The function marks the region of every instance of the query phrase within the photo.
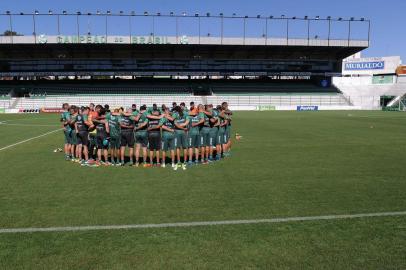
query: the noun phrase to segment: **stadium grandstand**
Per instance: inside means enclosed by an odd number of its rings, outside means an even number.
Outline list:
[[[84,105],[90,102],[126,106],[136,103],[140,104],[167,103],[193,100],[200,103],[218,103],[226,100],[234,110],[294,109],[298,106],[316,106],[321,109],[356,109],[350,97],[339,89],[342,84],[332,80],[333,76],[341,76],[343,59],[360,52],[369,46],[369,20],[323,18],[271,17],[245,17],[204,14],[181,15],[119,14],[130,18],[155,18],[154,28],[161,17],[178,21],[187,18],[199,21],[198,34],[185,35],[176,28],[176,35],[156,36],[154,32],[146,36],[139,36],[134,33],[128,36],[107,35],[107,18],[106,16],[106,35],[81,34],[78,26],[77,35],[37,35],[35,29],[32,36],[13,35],[0,37],[0,82],[1,108],[6,111],[37,111],[44,108],[59,108],[63,102]],[[357,24],[366,25],[365,39],[352,38],[350,31],[345,39],[333,37],[331,28],[334,23],[347,25]],[[245,28],[249,20],[262,26],[277,22],[287,22],[280,27],[286,35],[272,36],[267,29],[260,37],[252,36]],[[201,35],[200,17],[222,21],[218,35]],[[243,26],[243,36],[228,36],[223,26],[227,20],[231,22],[241,21]],[[312,34],[311,25],[322,23],[329,31],[325,37]],[[295,37],[291,28],[294,23],[300,23],[308,35]],[[57,17],[59,26],[59,15],[70,16],[80,16],[81,14],[49,14]],[[33,16],[42,14],[20,14],[20,16]]]

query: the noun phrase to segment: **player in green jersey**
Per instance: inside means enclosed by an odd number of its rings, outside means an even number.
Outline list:
[[[211,112],[212,116],[210,119],[210,123],[209,144],[209,162],[220,159],[221,155],[219,156],[218,154],[221,150],[218,149],[217,137],[220,123],[219,122],[218,111],[215,107],[214,109],[212,104],[208,105],[208,110]],[[216,158],[213,157],[214,151],[215,148],[217,153]]]
[[[70,108],[70,118],[68,122],[70,129],[71,130],[69,140],[70,138],[71,149],[70,147],[72,157],[71,161],[76,162],[80,162],[79,156],[76,150],[77,140],[77,138],[75,130],[75,123],[79,112],[79,108],[73,105]]]
[[[210,118],[212,118],[212,113],[209,109],[208,105],[199,107],[199,113],[202,113],[204,121],[201,127],[200,132],[201,161],[202,164],[208,164],[208,161],[210,149],[210,130],[211,132]]]
[[[170,151],[171,160],[172,164],[172,168],[175,168],[175,129],[174,121],[175,119],[171,116],[169,108],[165,107],[164,110],[164,117],[160,120],[159,125],[161,126],[162,130],[162,142],[161,140],[162,146],[161,144],[162,152],[162,167],[165,168],[166,166],[166,151]]]
[[[128,109],[126,113],[122,115],[120,124],[121,130],[121,165],[124,166],[125,158],[125,150],[127,146],[129,150],[129,156],[130,160],[127,164],[130,166],[134,165],[133,164],[134,146],[134,133],[133,135],[134,127],[134,123],[132,115],[132,109]]]
[[[135,116],[134,115],[135,127],[134,131],[135,141],[135,164],[137,168],[139,166],[140,152],[140,151],[142,147],[143,161],[143,167],[147,167],[148,166],[147,161],[147,156],[148,138],[148,134],[147,127],[148,129],[148,124],[147,111],[146,113],[147,108],[144,104],[140,109],[139,113]]]
[[[118,165],[116,166],[120,165],[120,131],[121,133],[120,126],[120,122],[119,109],[115,109],[112,113],[106,113],[106,120],[108,124],[109,128],[109,134],[110,142],[109,140],[110,156],[110,161],[113,166]]]
[[[186,171],[187,156],[188,150],[188,137],[187,139],[188,133],[190,120],[188,114],[179,106],[174,108],[174,114],[175,121],[174,119],[175,131],[175,144],[177,160],[177,165],[174,169],[175,171],[179,167]],[[181,164],[181,150],[183,150],[183,164]]]
[[[155,155],[156,157],[156,167],[160,167],[160,161],[161,139],[161,131],[160,120],[163,116],[157,108],[155,104],[154,105],[151,114],[147,116],[149,120],[148,123],[148,134],[149,150],[150,165],[153,166],[154,158]]]
[[[75,124],[75,129],[77,136],[77,151],[82,165],[88,165],[89,156],[88,153],[88,142],[89,144],[88,135],[88,128],[91,124],[88,120],[88,116],[89,108],[85,107],[82,111],[77,117]],[[84,159],[83,161],[82,157],[82,153],[83,153]]]
[[[189,143],[188,141],[189,152],[188,156],[189,162],[188,160],[188,165],[192,165],[193,163],[193,151],[195,155],[195,163],[198,164],[199,162],[199,158],[200,136],[200,129],[204,122],[204,113],[202,112],[204,109],[203,105],[199,105],[197,109],[197,110],[194,109],[190,111],[190,121],[191,125],[189,130],[188,137]]]
[[[69,160],[71,159],[70,150],[71,147],[70,142],[70,138],[69,140],[71,130],[69,125],[68,122],[70,118],[69,105],[68,103],[64,103],[62,107],[64,111],[61,115],[60,117],[60,121],[62,124],[64,136],[64,144],[65,160]]]

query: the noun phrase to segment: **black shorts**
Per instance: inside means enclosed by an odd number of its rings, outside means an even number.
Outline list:
[[[107,149],[109,148],[109,144],[104,145],[104,140],[108,137],[106,136],[96,136],[96,143],[97,149]]]
[[[79,131],[79,133],[77,135],[77,144],[79,145],[83,145],[88,146],[89,140],[89,133],[86,131]]]
[[[125,147],[127,146],[131,148],[134,147],[134,138],[133,131],[131,130],[121,131],[121,139],[120,137],[121,143],[121,147]]]
[[[149,132],[148,134],[149,150],[160,150],[161,148],[161,136],[160,132]]]

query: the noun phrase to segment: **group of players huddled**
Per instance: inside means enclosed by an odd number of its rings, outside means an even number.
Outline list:
[[[190,103],[189,110],[183,102],[178,105],[174,102],[171,109],[164,105],[158,107],[155,103],[151,108],[144,105],[138,108],[134,103],[129,109],[119,108],[110,110],[109,105],[104,106],[91,104],[87,107],[69,106],[69,104],[63,104],[64,111],[61,115],[61,121],[63,125],[65,140],[64,152],[66,160],[77,162],[84,166],[123,166],[166,167],[167,153],[173,169],[181,168],[186,171],[186,165],[203,164],[219,160],[230,155],[231,145],[230,137],[232,113],[229,109],[226,101],[217,106]]]

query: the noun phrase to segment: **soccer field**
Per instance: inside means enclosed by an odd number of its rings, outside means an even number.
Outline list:
[[[253,269],[406,269],[406,114],[397,112],[362,111],[346,112],[320,112],[235,112],[233,120],[233,133],[238,132],[244,137],[239,141],[233,141],[232,156],[213,164],[188,167],[186,171],[174,171],[169,168],[104,167],[92,168],[65,161],[63,153],[53,153],[54,148],[63,147],[63,135],[59,128],[59,115],[0,115],[0,269],[232,269],[236,268]],[[169,227],[153,225],[212,221],[242,221],[231,224]],[[87,226],[143,225],[150,224],[150,228],[79,230]],[[55,228],[48,232],[6,232],[12,228]],[[352,215],[378,213],[369,217],[340,218],[335,215]],[[275,218],[291,218],[312,216],[311,220],[289,219],[276,222]],[[63,226],[77,228],[72,231],[62,231]],[[394,212],[404,212],[393,216],[383,216]],[[328,215],[331,219],[316,218]],[[264,218],[274,222],[260,222]],[[245,220],[251,220],[251,224],[243,224]]]

